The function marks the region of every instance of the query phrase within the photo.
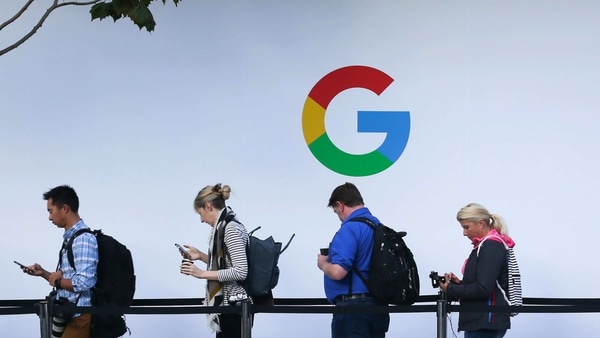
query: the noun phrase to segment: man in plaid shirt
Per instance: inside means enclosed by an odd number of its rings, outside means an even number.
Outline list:
[[[84,233],[76,237],[72,245],[72,249],[75,267],[70,266],[67,256],[66,244],[77,231],[88,228],[78,214],[79,200],[75,190],[69,186],[64,185],[53,188],[42,195],[47,202],[47,209],[49,213],[49,220],[59,228],[64,228],[63,246],[60,252],[59,266],[55,272],[49,272],[36,263],[23,269],[28,274],[42,277],[48,281],[50,285],[57,289],[57,298],[64,297],[77,306],[91,306],[91,289],[96,284],[97,278],[96,273],[98,261],[98,245],[95,236],[90,233]],[[66,322],[66,326],[62,334],[62,338],[90,338],[91,314],[86,314],[76,314]],[[53,335],[60,336],[60,334],[53,331]]]

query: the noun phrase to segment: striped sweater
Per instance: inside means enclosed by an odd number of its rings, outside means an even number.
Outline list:
[[[244,225],[235,218],[225,226],[224,241],[229,255],[225,256],[223,267],[221,263],[217,272],[219,282],[223,283],[224,305],[229,305],[229,296],[234,296],[239,294],[248,295],[241,284],[246,279],[248,272],[248,266],[246,254],[246,247],[249,241],[249,235]],[[234,213],[229,207],[223,211],[229,215]],[[217,226],[220,230],[225,224],[224,219]]]

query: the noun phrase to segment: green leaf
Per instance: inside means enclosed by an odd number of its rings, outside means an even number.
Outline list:
[[[97,19],[101,20],[109,16],[108,11],[108,4],[104,3],[97,3],[91,7],[90,12],[92,19],[92,20]]]
[[[113,0],[112,2],[112,6],[115,12],[122,16],[122,17],[125,16],[133,10],[138,6],[139,0]]]
[[[140,29],[145,28],[148,32],[152,32],[157,25],[149,8],[152,2],[158,0],[113,0],[109,2],[104,1],[93,5],[90,10],[92,20],[99,19],[101,20],[107,17],[112,17],[115,22],[120,19],[128,16]],[[172,0],[176,7],[182,0]],[[167,0],[161,0],[165,5]]]
[[[156,23],[150,10],[146,7],[145,7],[140,3],[133,11],[129,12],[129,16],[134,23],[138,26],[140,30],[145,27],[148,32],[152,32],[154,30]]]
[[[97,18],[101,20],[109,16],[112,17],[115,22],[119,19],[123,17],[124,15],[116,12],[113,8],[113,3],[99,3],[91,7],[90,12],[92,17],[92,21]]]

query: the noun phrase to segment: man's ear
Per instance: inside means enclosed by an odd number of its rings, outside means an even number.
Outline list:
[[[59,208],[62,209],[63,212],[68,213],[72,210],[71,209],[70,206],[66,204],[61,204],[63,205]]]

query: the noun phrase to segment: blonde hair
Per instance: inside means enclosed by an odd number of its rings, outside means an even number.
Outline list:
[[[213,186],[207,186],[200,190],[196,197],[194,201],[194,209],[196,212],[201,208],[205,207],[206,203],[210,203],[215,208],[221,210],[226,207],[225,202],[230,196],[231,188],[227,185],[221,186],[221,183],[218,183]]]
[[[484,220],[489,227],[495,229],[499,233],[503,235],[508,235],[508,229],[503,218],[498,215],[494,214],[490,214],[488,210],[480,204],[474,203],[470,203],[459,210],[457,214],[457,220],[460,221],[466,220],[476,222],[480,220]]]

